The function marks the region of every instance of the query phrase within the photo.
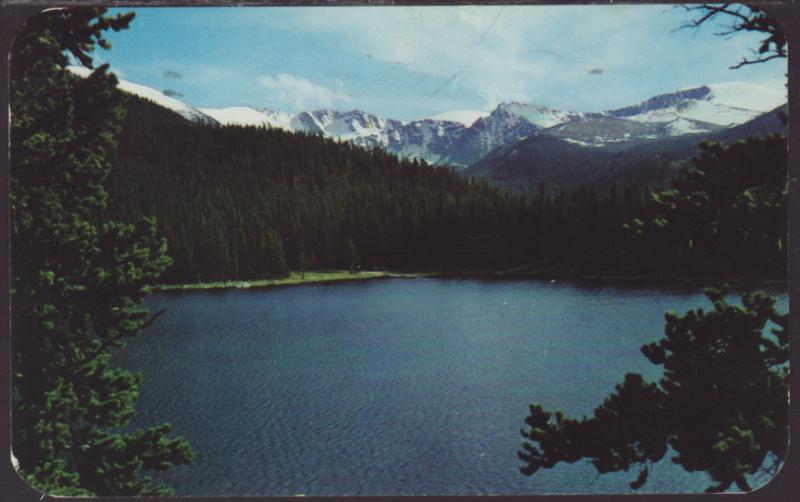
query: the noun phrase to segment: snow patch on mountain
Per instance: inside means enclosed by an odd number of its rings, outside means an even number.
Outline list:
[[[552,109],[547,107],[515,102],[498,104],[498,109],[501,109],[511,115],[521,117],[529,123],[541,128],[548,128],[574,120],[582,118],[585,114],[576,112],[564,111]]]
[[[643,123],[670,123],[681,119],[708,123],[720,126],[728,126],[737,125],[748,121],[763,113],[763,111],[753,110],[730,106],[710,100],[684,100],[674,106],[659,109],[647,110],[637,114],[624,117],[625,119]],[[703,132],[708,129],[698,127],[696,132]]]
[[[691,120],[700,121],[723,126],[731,126],[744,123],[760,115],[764,111],[753,110],[729,106],[718,102],[701,100],[688,103],[683,107],[678,109],[676,112],[677,117]]]
[[[196,122],[210,124],[217,124],[216,120],[181,101],[166,95],[156,89],[140,84],[134,83],[118,78],[118,88],[123,91],[151,101],[158,105],[177,113],[187,119]],[[94,70],[80,66],[68,66],[67,70],[74,74],[86,79]]]
[[[592,143],[578,140],[570,138],[563,138],[563,141],[565,141],[569,143],[575,144],[586,147],[601,147],[605,146],[604,143]]]
[[[265,116],[268,122],[271,127],[288,131],[294,131],[293,121],[297,117],[293,114],[285,112],[280,112],[262,108],[256,110]]]
[[[242,106],[236,106],[224,108],[198,108],[201,112],[213,118],[223,125],[252,126],[274,128],[290,131],[292,132],[291,121],[294,116],[293,114],[279,112]]]
[[[475,110],[452,110],[429,117],[429,119],[439,121],[445,121],[454,122],[462,124],[466,127],[470,127],[479,119],[489,116],[490,112],[479,111]]]
[[[400,125],[399,121],[393,121],[378,117],[374,115],[356,110],[345,112],[326,110],[319,110],[307,113],[318,130],[326,136],[335,138],[345,141],[352,141],[360,138],[373,137],[380,143],[384,144],[388,142],[386,135],[390,125]]]
[[[787,102],[787,95],[785,87],[781,85],[780,89],[764,85],[736,81],[723,83],[708,84],[707,86],[711,91],[714,102],[722,105],[764,112],[770,111]]]
[[[669,136],[679,136],[687,134],[707,133],[712,131],[709,127],[704,127],[701,123],[692,120],[688,120],[685,118],[676,118],[667,124],[666,131]]]
[[[697,132],[707,132],[712,129],[706,126],[730,127],[741,124],[777,107],[786,102],[786,94],[771,87],[743,82],[729,82],[682,89],[674,92],[653,97],[637,105],[609,111],[604,114],[638,122],[655,124],[659,123],[674,124],[667,128],[671,134],[685,134]],[[691,124],[686,120],[696,122]]]

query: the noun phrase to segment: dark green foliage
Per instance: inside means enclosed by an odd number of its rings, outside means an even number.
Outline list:
[[[573,420],[556,411],[555,416],[536,404],[531,405],[522,435],[527,439],[518,455],[525,464],[521,469],[522,474],[532,475],[542,468],[551,468],[558,463],[589,459],[600,473],[628,470],[637,466],[641,469],[630,487],[639,488],[647,481],[648,463],[662,459],[670,447],[678,454],[671,459],[688,471],[705,471],[715,483],[707,492],[725,491],[734,483],[740,490],[750,491],[746,478],[766,466],[775,470],[785,455],[788,444],[788,315],[778,314],[774,308],[774,300],[759,293],[742,295],[742,305],[727,304],[724,290],[709,290],[707,294],[714,304],[714,310],[707,312],[700,309],[681,315],[666,313],[665,337],[658,342],[643,346],[641,351],[652,363],[663,367],[664,376],[657,384],[647,383],[639,374],[627,374],[625,379],[594,413],[593,417]]]
[[[763,247],[739,249],[749,268],[704,267],[710,255],[674,253],[670,241],[642,237],[622,227],[637,213],[642,221],[654,220],[661,209],[650,199],[648,187],[633,182],[553,192],[553,187],[543,183],[528,192],[539,192],[534,200],[501,192],[480,181],[465,179],[447,168],[437,168],[309,135],[242,127],[211,127],[190,122],[151,103],[130,96],[115,169],[109,180],[112,205],[109,209],[116,219],[153,212],[170,244],[175,263],[164,277],[169,282],[260,278],[285,275],[289,269],[350,269],[355,255],[361,269],[383,268],[461,272],[475,270],[517,269],[545,275],[656,276],[674,277],[735,278],[745,275],[784,277],[786,270]],[[779,158],[763,157],[772,169],[779,169]],[[613,156],[607,158],[606,172],[616,172]],[[784,221],[777,206],[769,218]]]
[[[632,213],[639,213],[645,209],[646,191],[635,185],[619,189],[613,185],[606,194],[597,193],[593,188],[582,188],[569,193],[561,191],[555,196],[541,196],[533,202],[534,209],[531,215],[532,232],[536,239],[536,245],[529,255],[532,261],[532,270],[549,275],[576,276],[576,277],[634,275],[638,274],[640,265],[633,257],[638,256],[638,244],[631,234],[622,227]]]
[[[714,143],[701,144],[701,153],[693,162],[693,166],[682,170],[668,189],[654,193],[645,217],[633,220],[628,226],[645,240],[655,263],[681,268],[688,273],[704,272],[724,277],[739,276],[785,276],[787,264],[787,147],[785,137],[777,134],[760,138],[753,138],[726,146]]]
[[[107,220],[103,214],[107,199],[103,184],[110,170],[109,155],[113,149],[122,114],[114,76],[102,65],[84,80],[75,77],[65,70],[68,52],[84,65],[91,65],[90,51],[97,45],[108,48],[102,31],[125,29],[134,15],[104,16],[105,9],[54,9],[31,19],[17,37],[11,56],[11,233],[12,447],[24,479],[40,490],[59,495],[157,494],[170,492],[165,486],[154,486],[141,473],[187,462],[193,454],[184,440],[167,438],[168,425],[131,433],[110,432],[126,424],[133,414],[140,376],[112,367],[110,352],[146,325],[147,312],[137,306],[170,262],[164,240],[157,237],[151,218],[132,225]]]
[[[485,157],[468,168],[463,172],[468,176],[486,180],[494,185],[511,192],[529,194],[537,193],[540,185],[544,185],[545,193],[554,196],[562,189],[568,192],[592,186],[597,192],[605,192],[612,186],[650,185],[663,184],[675,174],[683,161],[695,154],[698,139],[692,138],[675,138],[625,143],[600,147],[588,147],[577,145],[547,134],[540,134],[531,136],[517,143],[496,148]]]
[[[402,160],[379,150],[372,151],[310,135],[249,127],[215,127],[190,123],[178,115],[131,96],[114,170],[109,181],[112,215],[125,218],[145,211],[154,213],[169,243],[175,263],[164,277],[169,282],[259,278],[285,275],[288,270],[378,268],[429,270],[483,270],[510,267],[527,260],[533,236],[529,231],[529,205],[523,197],[505,195],[481,182],[465,180],[449,169],[432,167],[419,162]]]

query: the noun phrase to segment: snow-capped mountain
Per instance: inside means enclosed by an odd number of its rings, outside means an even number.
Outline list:
[[[143,85],[131,82],[118,78],[118,88],[126,92],[149,100],[165,108],[175,112],[187,119],[194,122],[212,125],[219,125],[218,121],[181,101],[166,95],[156,89]],[[68,66],[67,69],[74,74],[84,78],[89,76],[93,70],[80,66]]]
[[[509,103],[502,103],[497,107],[495,116],[502,113],[509,117],[514,117],[541,128],[548,128],[568,122],[582,119],[588,115],[584,113],[558,110],[543,106],[514,102]]]
[[[723,126],[737,125],[748,121],[763,112],[774,109],[786,102],[786,95],[771,88],[742,82],[729,82],[718,84],[711,84],[680,90],[672,93],[655,96],[637,105],[605,112],[609,115],[644,122],[663,122],[679,118],[698,121]]]
[[[198,110],[176,99],[166,95],[150,87],[126,81],[119,79],[118,88],[128,93],[136,95],[150,100],[163,107],[171,110],[191,121],[208,125],[219,125],[218,121]]]
[[[742,124],[785,103],[786,93],[752,83],[736,82],[703,85],[655,96],[635,105],[597,113],[565,111],[527,103],[500,103],[491,113],[471,110],[456,110],[439,114],[429,118],[407,122],[381,117],[358,110],[347,111],[321,110],[290,113],[254,107],[196,108],[152,88],[120,79],[119,89],[152,101],[192,121],[212,125],[234,125],[257,126],[317,134],[369,148],[381,148],[403,157],[422,159],[434,163],[466,167],[480,160],[497,147],[515,144],[529,137],[543,134],[586,147],[599,147],[695,134],[709,134]],[[83,77],[91,71],[81,67],[70,67],[71,71]]]
[[[465,176],[483,179],[493,186],[523,194],[538,193],[542,190],[551,195],[591,186],[598,193],[620,186],[663,187],[682,168],[690,164],[690,159],[699,153],[701,141],[728,143],[755,136],[786,132],[786,126],[780,114],[786,113],[787,107],[783,105],[742,124],[698,136],[689,134],[661,137],[644,141],[624,141],[606,144],[601,147],[591,144],[581,144],[576,140],[562,138],[547,132],[537,133],[520,142],[499,147],[462,171]],[[596,126],[598,121],[623,127],[635,122],[604,116],[581,122],[588,127]],[[641,124],[641,126],[655,128],[658,124]]]
[[[766,87],[747,83],[732,82],[720,84],[713,84],[680,90],[670,93],[655,96],[635,105],[599,113],[575,113],[551,111],[545,112],[543,121],[538,114],[527,121],[544,128],[535,132],[554,136],[568,142],[585,146],[601,147],[612,144],[659,139],[694,134],[708,134],[748,122],[760,115],[776,108],[787,101],[785,94]],[[521,117],[526,114],[517,112]]]
[[[326,110],[290,114],[263,109],[242,107],[199,110],[223,124],[260,125],[288,130],[312,132],[369,148],[382,148],[404,157],[424,159],[429,162],[466,167],[478,161],[495,148],[521,141],[533,135],[547,134],[571,143],[589,147],[601,147],[611,144],[650,140],[693,134],[708,134],[744,123],[786,102],[785,95],[762,86],[735,82],[694,87],[656,96],[635,105],[598,113],[567,111],[532,104],[515,102],[501,103],[490,113],[466,110],[447,112],[422,120],[407,122],[384,118],[356,110],[345,112]]]
[[[763,113],[778,107],[787,101],[784,94],[765,87],[738,82],[712,84],[678,91],[653,97],[637,105],[606,112],[606,115],[642,123],[663,126],[663,133],[672,136],[695,133],[704,133],[741,124],[751,120]]]
[[[405,122],[377,117],[371,114],[355,110],[347,112],[339,112],[327,110],[304,112],[297,115],[302,124],[294,130],[302,130],[353,143],[366,148],[382,148],[403,157],[423,159],[432,163],[444,163],[454,144],[464,133],[467,129],[463,124],[455,121],[427,119]]]
[[[345,112],[326,110],[319,110],[311,112],[302,112],[296,116],[302,125],[295,128],[346,141],[352,141],[358,143],[362,140],[368,140],[378,145],[388,144],[388,134],[402,123],[396,120],[381,118],[368,113],[356,110]]]
[[[568,122],[581,120],[587,114],[557,110],[542,106],[513,102],[500,104],[489,114],[476,120],[454,143],[454,147],[443,160],[452,165],[467,166],[479,160],[496,147],[517,142],[546,129]]]
[[[294,129],[291,122],[294,117],[294,114],[275,112],[264,109],[259,109],[243,106],[233,106],[235,107],[217,108],[199,108],[198,110],[202,113],[213,118],[222,125],[232,125],[259,126],[282,129],[290,131]]]
[[[406,123],[396,120],[383,118],[364,112],[356,110],[345,112],[322,110],[292,114],[263,109],[244,107],[214,108],[200,108],[201,112],[215,119],[223,125],[240,125],[261,126],[293,131],[302,131],[350,142],[365,148],[382,148],[404,157],[424,159],[433,163],[442,162],[451,150],[455,140],[460,138],[467,127],[457,120],[444,120],[426,119]]]
[[[445,121],[461,123],[466,127],[472,126],[477,120],[488,116],[489,112],[474,110],[452,110],[429,117],[429,119],[437,121]]]
[[[771,88],[749,83],[732,82],[685,89],[653,97],[633,106],[596,113],[565,111],[523,103],[502,103],[490,114],[475,121],[455,143],[453,150],[443,159],[447,163],[464,166],[472,165],[497,147],[516,143],[534,135],[546,134],[574,144],[589,147],[602,147],[612,144],[646,141],[695,134],[708,134],[742,124],[776,108],[786,102],[786,95]]]
[[[394,131],[389,137],[388,150],[404,157],[423,159],[431,163],[440,164],[449,163],[449,157],[459,141],[468,130],[461,122],[447,120],[424,119],[426,120],[414,121],[403,125]]]

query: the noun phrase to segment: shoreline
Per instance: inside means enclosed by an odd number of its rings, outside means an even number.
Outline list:
[[[327,271],[311,271],[303,273],[292,271],[286,278],[247,280],[216,281],[182,284],[163,284],[156,287],[155,291],[181,291],[204,290],[235,289],[252,289],[326,283],[351,282],[389,278],[406,278],[427,277],[437,275],[429,273],[407,273],[384,271],[362,271],[351,273],[346,270],[329,270]]]
[[[291,271],[288,277],[271,279],[215,281],[183,284],[162,284],[154,288],[155,291],[181,291],[265,288],[327,283],[353,282],[380,279],[433,277],[493,280],[526,279],[555,282],[618,282],[624,284],[649,283],[661,283],[665,285],[700,287],[707,287],[714,284],[726,283],[734,287],[746,285],[759,287],[788,288],[788,280],[773,279],[733,278],[722,280],[705,277],[626,276],[586,275],[577,275],[561,273],[517,269],[508,271],[470,271],[458,273],[429,272],[363,271],[351,273],[347,270],[330,270],[301,272]]]

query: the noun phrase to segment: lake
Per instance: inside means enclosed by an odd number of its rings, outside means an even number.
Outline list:
[[[144,374],[134,427],[172,422],[175,434],[186,436],[198,456],[193,463],[158,475],[181,494],[212,495],[314,495],[624,493],[638,472],[598,475],[589,463],[563,464],[530,477],[521,475],[516,454],[523,440],[520,434],[531,401],[579,417],[591,413],[630,370],[656,380],[660,371],[640,354],[640,346],[663,336],[663,313],[712,306],[700,291],[597,283],[421,278],[378,280],[265,289],[160,293],[147,299],[150,310],[167,309],[166,313],[114,358],[120,365]],[[654,466],[643,492],[702,492],[711,482],[704,474],[690,475],[667,460]],[[785,311],[789,302],[783,294],[780,308]]]

